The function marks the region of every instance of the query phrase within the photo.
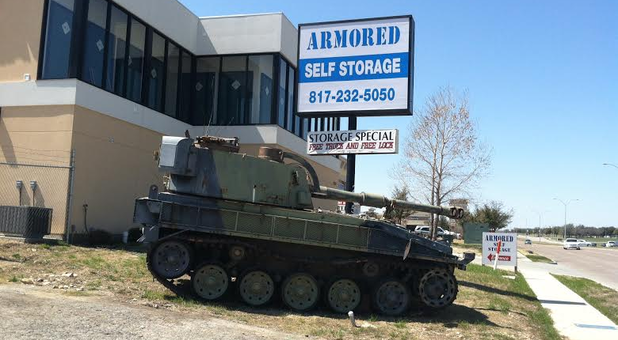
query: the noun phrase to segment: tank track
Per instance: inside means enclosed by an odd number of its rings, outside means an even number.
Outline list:
[[[197,293],[194,282],[197,271],[202,264],[216,264],[226,271],[227,275],[232,278],[230,284],[238,286],[240,277],[249,270],[261,270],[270,274],[274,284],[281,292],[285,304],[297,311],[305,311],[290,303],[281,286],[289,283],[289,278],[296,273],[304,273],[315,278],[323,304],[337,310],[329,299],[331,295],[327,290],[339,279],[348,279],[356,283],[360,291],[361,303],[354,309],[364,313],[373,310],[381,314],[392,315],[402,315],[412,307],[424,311],[431,311],[444,308],[451,304],[458,292],[458,285],[453,273],[454,267],[428,261],[403,261],[390,256],[361,253],[344,252],[339,256],[319,256],[319,248],[316,254],[295,253],[289,249],[278,249],[278,242],[265,241],[259,244],[253,241],[248,242],[243,239],[211,234],[185,234],[161,239],[150,245],[147,255],[147,266],[154,279],[176,295],[187,298],[198,298],[209,301]],[[192,279],[192,289],[188,289],[180,284],[178,278],[166,278],[158,273],[153,262],[153,254],[158,246],[169,241],[182,242],[190,247],[192,255],[187,273]],[[438,278],[443,277],[450,282],[449,290],[452,297],[443,303],[438,300],[427,300],[432,288],[427,284],[432,278],[425,277],[430,273],[436,273]],[[384,303],[379,303],[380,289],[404,294],[408,303],[400,310],[396,308],[385,310]],[[234,258],[230,252],[233,247],[240,247],[244,253],[241,258]],[[388,285],[399,281],[402,285]],[[419,289],[422,281],[425,289]],[[344,312],[339,308],[338,312]]]

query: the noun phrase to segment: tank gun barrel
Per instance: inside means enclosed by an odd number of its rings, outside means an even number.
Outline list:
[[[335,199],[343,201],[355,202],[360,204],[379,208],[402,209],[407,209],[417,211],[427,212],[445,216],[457,219],[463,218],[465,209],[453,206],[447,207],[421,204],[397,199],[391,199],[381,195],[362,192],[358,193],[321,186],[319,188],[319,192],[313,194],[315,198]]]

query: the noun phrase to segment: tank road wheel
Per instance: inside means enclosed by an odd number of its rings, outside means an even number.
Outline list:
[[[361,300],[361,291],[358,285],[354,281],[347,279],[339,279],[331,284],[327,293],[327,300],[329,305],[332,310],[338,313],[346,313],[357,308]]]
[[[448,306],[455,300],[458,289],[456,280],[452,273],[444,269],[433,269],[426,273],[421,279],[419,285],[419,295],[424,305],[431,308],[436,309],[442,308]]]
[[[374,304],[378,312],[384,315],[393,316],[399,316],[406,312],[410,305],[410,301],[411,295],[407,286],[401,281],[393,279],[388,279],[379,284],[375,290],[374,295]]]
[[[319,288],[316,280],[311,275],[304,273],[298,273],[290,276],[285,280],[282,286],[282,298],[285,304],[292,309],[301,312],[306,311],[315,306],[318,301],[319,295]]]
[[[269,302],[273,295],[275,289],[274,282],[270,275],[264,271],[256,270],[252,270],[243,275],[239,285],[239,292],[243,301],[252,306],[260,306]]]
[[[200,297],[206,300],[211,301],[218,299],[225,294],[229,285],[229,277],[226,271],[219,265],[210,263],[206,263],[197,268],[193,274],[192,279],[192,286],[196,294]]]
[[[152,268],[155,273],[166,279],[175,279],[185,274],[188,270],[190,266],[192,255],[190,247],[185,243],[178,241],[166,241],[157,245],[156,245],[152,254]]]

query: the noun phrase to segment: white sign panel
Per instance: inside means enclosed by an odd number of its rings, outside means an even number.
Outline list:
[[[411,114],[414,22],[411,16],[397,17],[299,25],[298,68],[297,111],[298,115],[313,116],[353,113],[357,115],[380,115]]]
[[[387,130],[363,130],[339,131],[309,132],[307,136],[307,155],[313,155],[352,154],[394,154],[398,152],[398,130],[393,129]]]
[[[500,250],[498,256],[498,265],[507,266],[517,266],[517,235],[514,233],[498,233],[484,232],[482,235],[483,239],[482,244],[482,263],[486,265],[493,265],[498,251],[498,246],[500,242]]]

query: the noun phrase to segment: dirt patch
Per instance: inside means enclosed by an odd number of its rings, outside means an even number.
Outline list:
[[[513,279],[503,278],[508,273],[501,271],[494,271],[487,267],[471,265],[468,271],[456,271],[459,282],[459,296],[454,305],[432,315],[423,315],[414,312],[404,318],[389,318],[370,315],[357,315],[358,323],[364,327],[353,328],[346,317],[318,309],[310,315],[293,313],[274,303],[263,309],[250,308],[236,301],[230,293],[225,302],[204,304],[191,298],[177,297],[153,280],[146,268],[145,254],[136,248],[123,249],[91,248],[68,246],[33,245],[0,239],[0,282],[31,286],[48,294],[75,299],[93,299],[121,305],[155,310],[162,315],[169,313],[202,320],[219,319],[287,334],[294,334],[303,337],[318,337],[330,339],[446,339],[556,339],[557,335],[546,312],[540,305],[522,277],[518,275]],[[179,281],[187,283],[188,277],[184,277]],[[59,327],[54,323],[49,327]]]
[[[0,327],[3,331],[3,336],[12,339],[99,339],[103,338],[116,339],[192,339],[305,339],[305,336],[284,333],[216,318],[207,317],[194,313],[172,309],[164,310],[145,307],[138,304],[121,303],[98,296],[68,296],[54,293],[45,288],[28,285],[0,285],[0,306],[3,316],[0,320]]]

